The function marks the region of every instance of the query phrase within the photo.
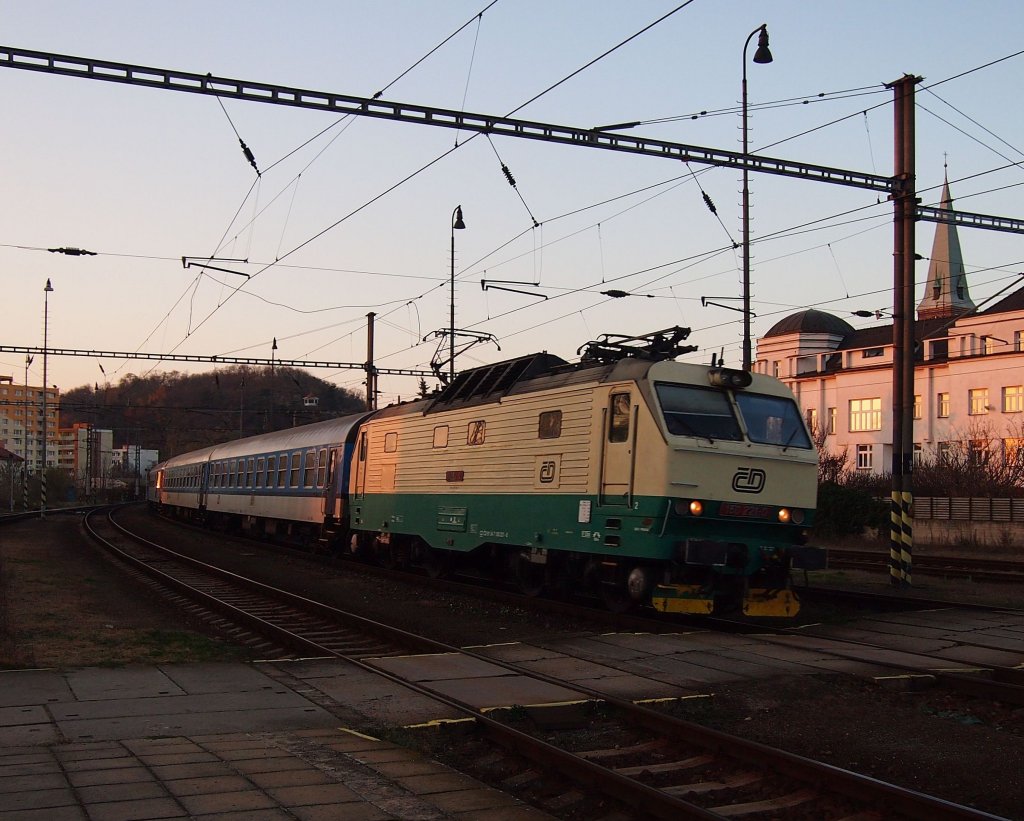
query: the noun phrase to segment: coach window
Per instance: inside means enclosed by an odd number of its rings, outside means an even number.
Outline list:
[[[486,433],[486,422],[483,420],[469,421],[467,435],[467,445],[479,445],[485,443]]]
[[[609,426],[608,437],[608,442],[624,442],[628,440],[630,415],[630,393],[618,393],[610,395],[611,417]]]
[[[271,456],[267,458],[267,487],[274,487],[275,483],[277,461],[276,456]]]
[[[246,487],[253,487],[254,479],[254,459],[250,457],[247,461]]]
[[[239,459],[237,464],[236,483],[236,487],[240,488],[245,486],[245,459]]]
[[[319,488],[325,486],[327,471],[327,448],[323,448],[318,451],[317,474],[316,484]]]
[[[384,452],[396,452],[398,448],[398,432],[389,432],[385,434],[384,443]]]
[[[228,472],[227,483],[229,487],[234,487],[235,485],[236,460],[231,460]]]
[[[445,448],[448,446],[449,436],[449,425],[439,425],[434,428],[433,433],[433,448]]]
[[[309,487],[314,486],[316,471],[316,451],[310,450],[305,453],[305,460],[303,482],[304,486]]]
[[[264,483],[265,459],[261,457],[257,459],[255,485],[257,487],[262,487]]]
[[[279,455],[278,464],[278,470],[277,487],[282,488],[287,487],[288,456],[285,452]]]
[[[290,473],[289,487],[299,487],[301,454],[297,452],[291,454]]]
[[[561,434],[562,418],[562,412],[559,410],[540,413],[538,424],[538,439],[548,439],[559,438]]]

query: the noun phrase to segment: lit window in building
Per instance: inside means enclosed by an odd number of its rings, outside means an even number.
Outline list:
[[[922,419],[922,395],[915,395],[913,401],[913,419]]]
[[[1002,389],[1002,407],[1003,411],[1008,413],[1024,411],[1024,386],[1019,385],[1017,386],[1007,386]]]
[[[988,388],[969,389],[969,415],[983,415],[988,413]]]
[[[1004,463],[1008,465],[1019,465],[1024,464],[1024,439],[1018,438],[1008,438],[1003,440],[1003,455]]]
[[[827,410],[827,429],[828,433],[833,435],[836,433],[837,419],[837,408],[833,407],[829,407]]]
[[[914,443],[913,448],[912,459],[915,466],[923,464],[923,447],[921,443]]]
[[[882,425],[881,412],[881,398],[875,398],[850,400],[850,432],[881,430]]]
[[[937,416],[940,418],[946,418],[950,416],[950,394],[947,392],[940,392],[937,396]]]
[[[868,470],[872,469],[873,463],[873,446],[869,444],[860,444],[856,446],[856,466],[858,470]]]

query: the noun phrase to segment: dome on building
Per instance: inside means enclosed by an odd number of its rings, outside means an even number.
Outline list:
[[[764,336],[764,338],[795,333],[822,333],[843,336],[853,332],[854,328],[844,320],[832,314],[814,309],[808,309],[787,316],[774,325]]]

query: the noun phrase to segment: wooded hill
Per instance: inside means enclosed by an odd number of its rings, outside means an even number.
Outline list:
[[[196,448],[358,412],[365,408],[365,397],[331,384],[297,368],[233,366],[194,376],[174,371],[139,377],[129,374],[116,383],[77,387],[61,394],[60,421],[61,428],[79,422],[114,431],[114,447],[138,443],[144,448],[158,450],[161,460]],[[312,407],[306,398],[318,400]]]

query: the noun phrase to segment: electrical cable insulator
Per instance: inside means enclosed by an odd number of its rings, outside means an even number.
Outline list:
[[[58,253],[75,256],[90,255],[97,255],[97,253],[92,251],[71,247],[61,247],[59,248],[52,248],[46,249],[52,253]]]
[[[262,176],[258,167],[252,152],[243,140],[239,138],[240,145],[246,158],[255,170],[258,176]]]
[[[713,202],[709,196],[706,192],[702,191],[702,196],[704,201],[711,213],[717,215],[717,209]]]
[[[503,163],[501,167],[503,173],[512,187],[516,187],[517,183],[507,165]]]

